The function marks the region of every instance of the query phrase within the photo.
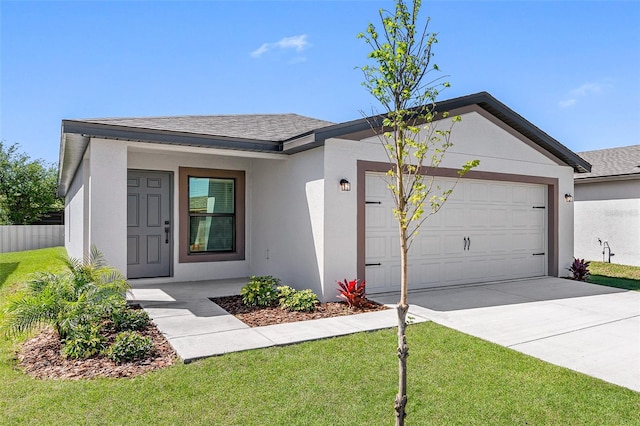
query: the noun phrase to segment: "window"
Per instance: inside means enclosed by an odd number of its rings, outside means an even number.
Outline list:
[[[218,170],[207,169],[180,168],[180,254],[179,259],[181,263],[192,262],[205,262],[231,260],[244,260],[244,211],[245,175],[243,171]]]

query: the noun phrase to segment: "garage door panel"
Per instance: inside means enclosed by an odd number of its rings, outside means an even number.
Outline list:
[[[547,262],[546,207],[546,185],[541,185],[471,180],[462,179],[458,184],[449,200],[437,214],[430,217],[419,231],[409,253],[409,278],[411,288],[424,288],[539,276],[545,275]],[[369,184],[379,178],[367,175],[367,189],[374,188],[381,204],[367,204],[365,219],[365,258],[368,263],[380,263],[381,266],[367,266],[366,271],[369,291],[377,292],[392,291],[399,288],[400,273],[399,240],[397,233],[397,223],[392,213],[393,204],[385,183]],[[367,192],[366,201],[374,201]]]
[[[463,282],[463,262],[460,258],[460,260],[449,260],[444,262],[442,267],[443,271],[443,284],[448,285],[457,284]]]
[[[441,196],[445,192],[453,189],[453,191],[448,197],[447,203],[463,202],[466,200],[468,191],[464,184],[459,181],[456,185],[456,179],[448,179],[438,178],[433,186],[434,190],[431,195]]]
[[[510,216],[507,208],[503,207],[493,207],[490,211],[490,226],[492,229],[499,228],[507,228],[510,224]]]
[[[418,252],[417,257],[421,258],[429,256],[438,256],[443,251],[442,244],[442,235],[436,235],[430,234],[428,235],[420,235],[416,241],[414,249],[413,245],[410,252],[410,256],[417,252]]]
[[[519,232],[511,234],[513,235],[511,247],[512,251],[517,252],[522,252],[530,254],[541,252],[544,252],[544,243],[545,241],[544,236],[539,233],[533,232]]]
[[[503,231],[504,232],[494,232],[487,235],[488,253],[495,255],[500,253],[505,254],[511,252],[511,235]]]
[[[387,199],[389,191],[387,183],[384,178],[382,174],[378,174],[374,175],[368,175],[365,180],[365,187],[367,198],[371,200],[376,199]]]
[[[505,257],[492,257],[486,260],[488,269],[487,273],[488,281],[494,281],[506,279],[510,277],[511,269],[510,265],[505,262]]]
[[[395,233],[392,234],[392,235],[387,238],[387,251],[392,259],[399,259],[400,257],[400,240],[399,236]]]
[[[401,270],[401,266],[399,260],[391,264],[388,270],[389,274],[387,278],[389,284],[388,288],[392,291],[400,289]]]
[[[374,266],[366,266],[366,275],[365,277],[367,292],[383,291],[387,285],[386,268],[381,265]]]
[[[463,206],[457,205],[453,206],[448,206],[446,210],[438,212],[436,215],[442,214],[443,224],[444,228],[452,228],[458,226],[462,223],[466,223],[466,217],[467,209]]]
[[[529,186],[529,200],[532,205],[539,206],[543,206],[547,204],[547,194],[546,189],[542,186]]]
[[[420,228],[420,232],[423,233],[430,231],[442,229],[443,227],[443,219],[446,215],[445,211],[446,203],[445,206],[436,214],[429,217],[423,224]],[[427,211],[428,207],[424,210]]]
[[[511,202],[515,204],[528,205],[531,203],[529,195],[529,191],[527,186],[517,185],[519,184],[514,184],[511,188],[512,195]]]
[[[529,221],[528,221],[530,229],[534,229],[542,231],[545,227],[546,221],[545,217],[546,213],[546,209],[531,209],[530,214]]]
[[[504,203],[508,202],[510,195],[510,188],[504,184],[500,184],[494,183],[490,185],[490,203]]]
[[[543,275],[539,271],[544,269],[544,256],[536,256],[529,254],[523,254],[521,255],[515,255],[511,257],[511,264],[510,262],[511,271],[510,275],[516,278],[524,278]]]
[[[488,183],[480,182],[477,182],[468,184],[469,192],[469,196],[468,200],[472,202],[476,202],[485,203],[489,200],[490,189]]]
[[[469,210],[469,218],[468,225],[472,228],[486,228],[490,227],[491,221],[489,211],[487,207],[470,207]]]
[[[466,282],[470,281],[481,282],[487,280],[489,273],[489,265],[485,257],[478,257],[474,258],[466,259],[466,261],[463,269],[464,273],[464,277]]]
[[[419,287],[422,288],[432,286],[438,286],[441,282],[441,264],[438,262],[424,262],[419,264],[417,275],[415,280]],[[410,274],[410,281],[413,281]]]
[[[527,208],[522,208],[518,207],[512,209],[511,220],[511,226],[515,228],[526,228],[531,226],[531,221],[532,217],[535,217],[534,211],[531,207]]]
[[[527,237],[528,246],[528,250],[533,251],[536,253],[543,252],[545,251],[545,242],[546,240],[542,234],[537,232],[530,232]]]
[[[386,248],[387,242],[387,238],[384,236],[371,236],[366,239],[365,248],[367,254],[367,258],[372,261],[375,260],[385,259],[388,255]]]
[[[373,229],[380,229],[385,230],[389,227],[390,223],[389,222],[390,208],[379,205],[368,205],[366,211],[366,223],[368,228]]]
[[[443,248],[442,252],[444,256],[458,255],[464,250],[465,242],[464,240],[465,236],[461,233],[454,233],[450,234],[443,235]]]
[[[492,236],[488,233],[480,233],[477,232],[473,233],[469,233],[467,237],[467,247],[466,254],[475,256],[488,254],[491,252],[492,244]]]

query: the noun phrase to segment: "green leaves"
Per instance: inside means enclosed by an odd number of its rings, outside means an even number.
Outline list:
[[[18,152],[19,145],[15,144],[7,146],[4,142],[0,142],[0,224],[29,224],[37,220],[45,213],[52,210],[63,208],[62,200],[57,197],[57,168],[40,160],[31,160],[28,155]]]
[[[457,173],[461,177],[468,173],[471,169],[476,167],[480,165],[480,160],[475,160],[467,161]]]
[[[278,298],[278,293],[276,288],[279,284],[280,280],[272,276],[252,276],[250,280],[241,290],[241,295],[243,299],[243,303],[248,306],[271,306]]]
[[[450,87],[449,81],[441,81],[441,77],[426,77],[430,73],[440,71],[439,65],[430,63],[434,55],[432,48],[438,41],[437,34],[428,31],[429,18],[420,22],[418,15],[421,4],[419,0],[408,4],[403,0],[396,0],[394,11],[380,10],[381,26],[369,24],[365,33],[358,34],[372,49],[368,55],[370,63],[360,68],[364,75],[363,84],[386,110],[382,122],[382,131],[378,134],[393,167],[387,174],[387,184],[394,196],[394,215],[410,241],[424,220],[439,210],[451,193],[451,188],[439,188],[433,184],[433,178],[424,174],[440,166],[448,149],[452,147],[451,130],[462,118],[458,115],[451,117],[448,112],[437,111],[436,100],[442,89]],[[464,164],[458,174],[463,175],[480,163],[477,159]],[[451,119],[450,123],[445,122],[446,117]],[[372,128],[378,127],[372,123]]]
[[[15,295],[8,305],[5,330],[10,335],[32,330],[43,325],[52,325],[63,339],[67,337],[77,326],[90,320],[100,318],[125,304],[124,291],[129,287],[122,275],[108,266],[100,264],[88,264],[69,259],[70,272],[61,274],[41,274],[27,284],[24,291]],[[100,254],[94,249],[94,253]]]

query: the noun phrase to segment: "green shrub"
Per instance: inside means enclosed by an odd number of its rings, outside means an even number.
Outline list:
[[[118,363],[144,358],[152,352],[154,347],[153,342],[151,338],[142,336],[140,333],[133,331],[123,331],[117,335],[114,343],[105,351],[105,355],[109,358]]]
[[[82,324],[77,326],[70,332],[68,337],[64,340],[61,352],[63,357],[76,359],[83,358],[88,358],[101,352],[104,347],[104,339],[100,332],[100,326],[97,324]]]
[[[9,335],[33,330],[43,325],[51,325],[64,341],[80,324],[97,323],[103,318],[109,317],[113,311],[125,304],[125,291],[129,288],[126,280],[118,271],[107,266],[102,255],[96,248],[92,247],[91,256],[83,261],[70,258],[65,259],[69,272],[58,274],[43,273],[37,276],[27,283],[23,291],[15,294],[8,304],[5,329]]]
[[[147,313],[141,309],[132,309],[128,307],[124,307],[123,309],[114,310],[111,315],[111,319],[114,328],[116,332],[125,331],[137,331],[142,330],[150,324],[150,319]]]
[[[278,298],[278,294],[276,288],[280,281],[279,279],[271,276],[252,276],[250,281],[241,289],[241,295],[243,299],[243,303],[248,306],[269,306],[275,303]]]
[[[310,312],[314,311],[318,302],[319,302],[316,294],[309,289],[299,291],[287,286],[279,286],[277,289],[279,293],[279,302],[281,308],[290,311],[301,311]]]

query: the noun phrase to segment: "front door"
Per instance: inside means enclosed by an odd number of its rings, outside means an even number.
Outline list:
[[[127,243],[127,278],[162,277],[170,276],[171,266],[172,229],[171,210],[171,173],[165,172],[128,170],[127,221],[128,228]]]

